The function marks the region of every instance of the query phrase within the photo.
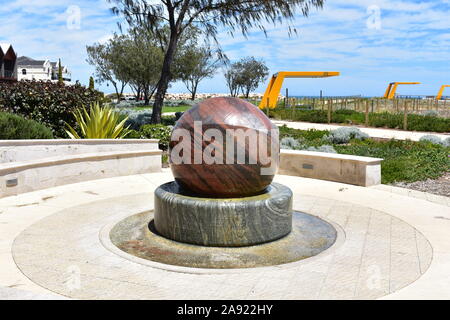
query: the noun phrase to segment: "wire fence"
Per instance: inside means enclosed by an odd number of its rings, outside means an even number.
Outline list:
[[[384,112],[397,114],[400,113],[426,115],[433,115],[448,118],[450,117],[450,100],[445,99],[439,100],[428,98],[397,98],[393,99],[375,98],[351,97],[324,97],[320,98],[314,97],[293,97],[291,98],[280,98],[277,103],[277,108],[291,109],[296,110],[322,110],[332,112],[338,110],[351,110],[368,114],[373,113],[380,113]],[[255,101],[252,102],[258,106],[261,101]]]

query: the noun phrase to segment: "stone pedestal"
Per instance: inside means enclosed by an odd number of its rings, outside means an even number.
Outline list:
[[[166,238],[180,242],[205,246],[228,247],[237,247],[248,246],[270,242],[281,238],[289,234],[292,229],[292,192],[288,187],[275,183],[271,184],[264,193],[256,196],[230,199],[204,198],[193,195],[186,191],[182,190],[175,181],[161,186],[155,191],[155,202],[154,225],[157,232]]]

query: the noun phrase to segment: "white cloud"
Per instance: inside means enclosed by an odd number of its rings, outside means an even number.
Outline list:
[[[273,27],[267,23],[269,38],[265,38],[261,32],[252,32],[247,39],[238,33],[232,38],[224,32],[220,32],[220,41],[228,56],[233,60],[252,55],[265,59],[273,72],[281,70],[339,70],[344,74],[336,79],[288,81],[292,93],[315,94],[321,87],[332,94],[381,94],[387,82],[397,80],[423,81],[424,85],[420,87],[424,94],[432,94],[441,83],[449,82],[450,66],[448,59],[450,51],[450,1],[378,0],[328,0],[321,11],[312,10],[309,18],[299,17],[294,21],[300,36],[288,38],[286,25]],[[19,54],[37,58],[62,59],[72,69],[74,78],[86,84],[93,68],[85,62],[86,55],[85,47],[95,42],[108,40],[116,29],[118,19],[109,12],[110,4],[105,0],[18,0],[12,1],[0,0],[0,18],[2,22],[0,42],[11,42]],[[366,22],[368,18],[367,7],[377,4],[381,10],[381,30],[367,29]],[[67,30],[67,8],[72,5],[80,6],[81,22],[80,29]],[[226,92],[223,76],[218,74],[213,80],[201,84],[200,91],[210,91]],[[185,90],[182,84],[173,84],[171,91]],[[409,88],[403,90],[420,90]]]

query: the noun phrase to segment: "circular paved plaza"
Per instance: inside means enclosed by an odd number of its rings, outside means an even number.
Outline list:
[[[289,186],[294,192],[294,210],[307,213],[331,223],[338,231],[337,240],[330,248],[311,258],[276,266],[240,269],[212,269],[192,268],[154,262],[131,255],[119,249],[110,240],[110,230],[120,221],[130,216],[153,210],[153,191],[161,184],[171,180],[171,173],[161,173],[115,178],[76,184],[0,199],[1,264],[5,268],[0,277],[0,298],[46,298],[51,297],[83,299],[306,299],[449,298],[450,236],[450,208],[448,199],[384,186],[365,188],[324,181],[277,175],[276,181]]]

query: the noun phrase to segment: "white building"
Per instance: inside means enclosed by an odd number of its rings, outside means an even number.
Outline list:
[[[17,59],[17,75],[18,80],[38,80],[58,82],[59,62],[51,62],[48,60],[35,60],[28,57],[23,56],[18,58]],[[62,66],[62,73],[65,84],[70,84],[71,80],[71,74],[66,66]]]

